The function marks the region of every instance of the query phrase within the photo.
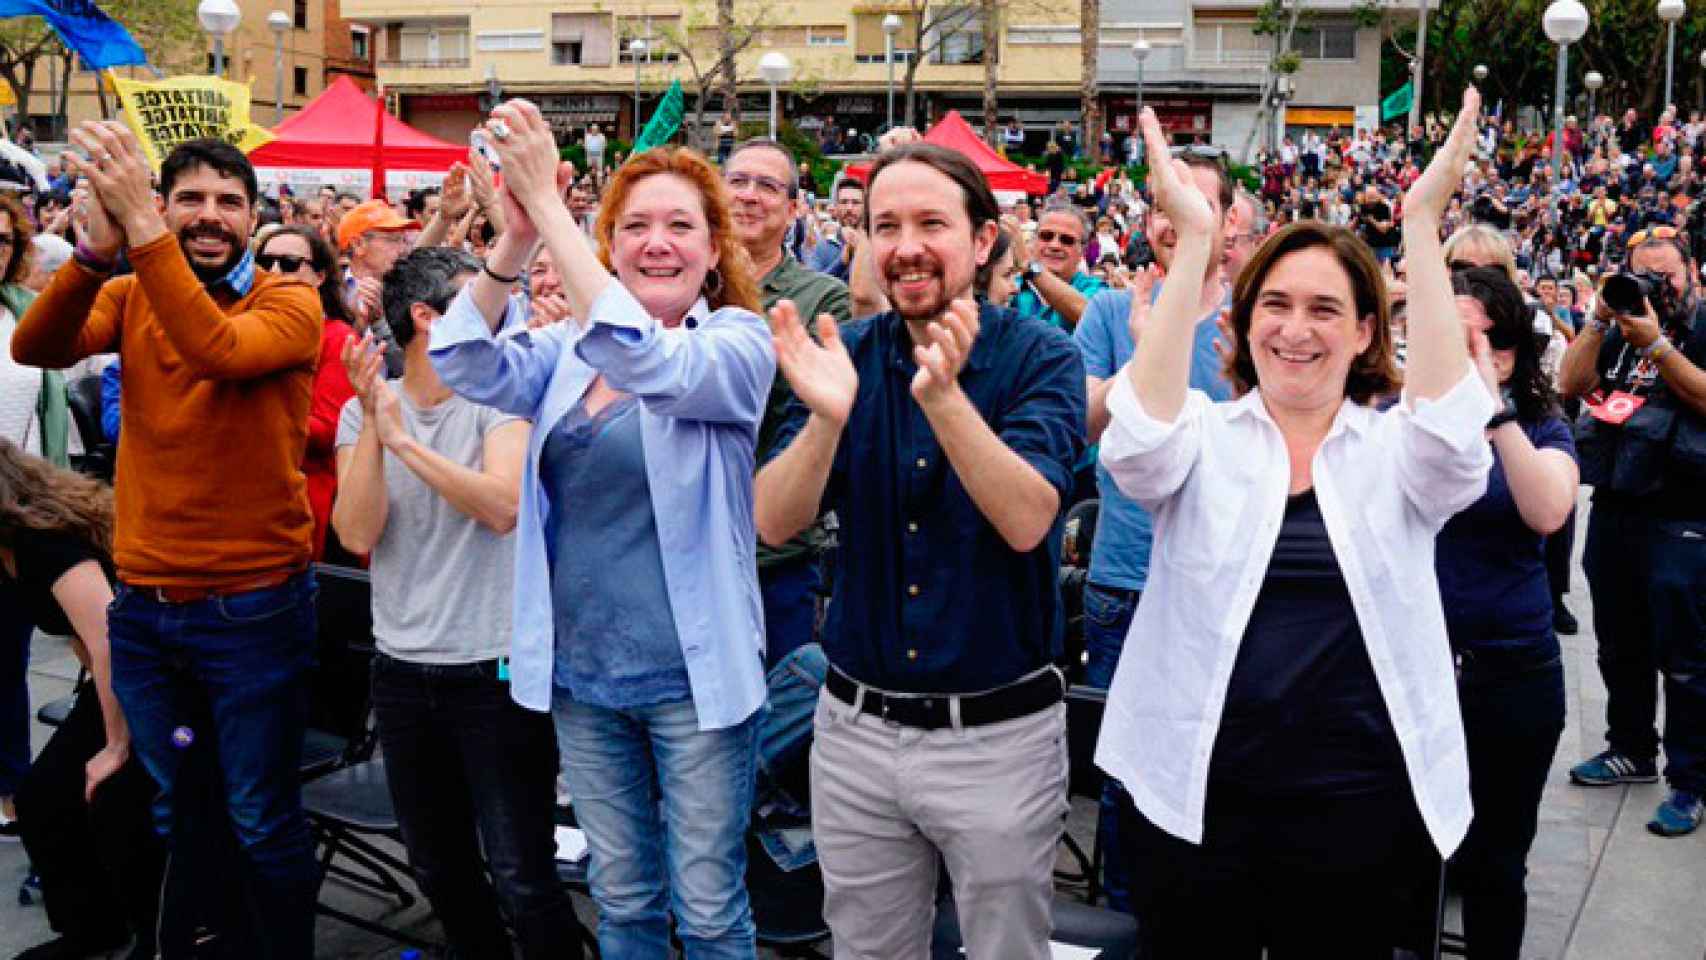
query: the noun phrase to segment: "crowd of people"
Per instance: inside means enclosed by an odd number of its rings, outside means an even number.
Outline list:
[[[1136,915],[1146,957],[1386,956],[1429,945],[1443,863],[1461,891],[1471,956],[1518,957],[1526,916],[1525,864],[1566,715],[1562,650],[1579,484],[1594,487],[1584,554],[1608,704],[1608,747],[1570,771],[1583,786],[1655,781],[1662,742],[1670,790],[1648,826],[1666,837],[1698,827],[1706,783],[1706,342],[1699,277],[1701,119],[1568,125],[1556,179],[1546,141],[1484,117],[1472,90],[1448,124],[1283,141],[1247,187],[1212,147],[1172,149],[1153,112],[1140,118],[1146,181],[1117,166],[1043,197],[999,200],[969,159],[897,129],[866,172],[818,199],[784,144],[719,136],[716,160],[670,145],[585,172],[562,160],[550,123],[526,100],[501,103],[479,127],[503,175],[477,149],[435,189],[389,199],[264,197],[246,157],[216,140],[180,145],[155,173],[122,123],[80,125],[50,194],[0,203],[6,357],[0,360],[0,602],[8,612],[0,696],[0,834],[23,835],[58,936],[22,958],[189,955],[165,934],[160,888],[167,873],[228,870],[234,908],[198,918],[245,956],[312,957],[320,869],[302,809],[300,764],[315,628],[315,562],[368,569],[372,583],[372,713],[411,870],[459,957],[558,956],[580,928],[552,858],[561,803],[586,834],[599,949],[610,958],[755,956],[748,857],[818,865],[837,957],[924,956],[944,864],[969,957],[1046,957],[1067,795],[1066,692],[1076,682],[1108,691],[1095,763],[1107,774],[1098,825],[1109,906]],[[23,669],[35,628],[69,637],[88,674],[70,717],[31,763]],[[1090,498],[1099,502],[1078,619],[1061,596],[1065,514]],[[101,377],[100,437],[68,425],[66,378]],[[805,854],[750,840],[780,812],[810,827]],[[97,444],[117,444],[111,485],[67,468]]]

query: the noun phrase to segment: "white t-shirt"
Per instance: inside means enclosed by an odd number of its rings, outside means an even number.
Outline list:
[[[13,361],[9,343],[17,325],[16,319],[9,310],[0,306],[0,337],[8,346],[0,355],[0,436],[19,444],[30,454],[41,455],[41,429],[37,409],[42,387],[43,371],[39,368],[24,366]]]

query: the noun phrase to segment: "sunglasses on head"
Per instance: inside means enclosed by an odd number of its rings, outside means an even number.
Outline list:
[[[1632,250],[1650,240],[1660,241],[1677,239],[1681,234],[1675,227],[1667,226],[1659,226],[1638,231],[1628,238],[1627,247]]]
[[[263,253],[256,255],[255,261],[262,269],[293,273],[301,269],[304,265],[311,264],[311,258],[292,255]]]
[[[1057,242],[1065,246],[1076,246],[1080,240],[1077,236],[1069,233],[1043,229],[1036,232],[1037,239],[1043,243]]]

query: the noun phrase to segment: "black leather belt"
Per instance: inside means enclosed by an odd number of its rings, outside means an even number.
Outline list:
[[[824,688],[848,705],[859,704],[861,711],[900,725],[929,730],[953,727],[953,701],[958,700],[960,727],[970,727],[996,723],[1027,716],[1059,702],[1064,695],[1065,683],[1058,671],[1051,666],[1013,683],[987,692],[972,694],[919,694],[887,692],[859,683],[831,665]],[[863,688],[863,700],[858,698]]]

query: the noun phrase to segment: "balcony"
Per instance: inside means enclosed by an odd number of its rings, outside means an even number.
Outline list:
[[[399,59],[386,59],[379,62],[380,69],[412,69],[429,70],[438,69],[442,70],[461,69],[467,69],[470,65],[470,61],[467,57],[457,58],[441,58]]]

